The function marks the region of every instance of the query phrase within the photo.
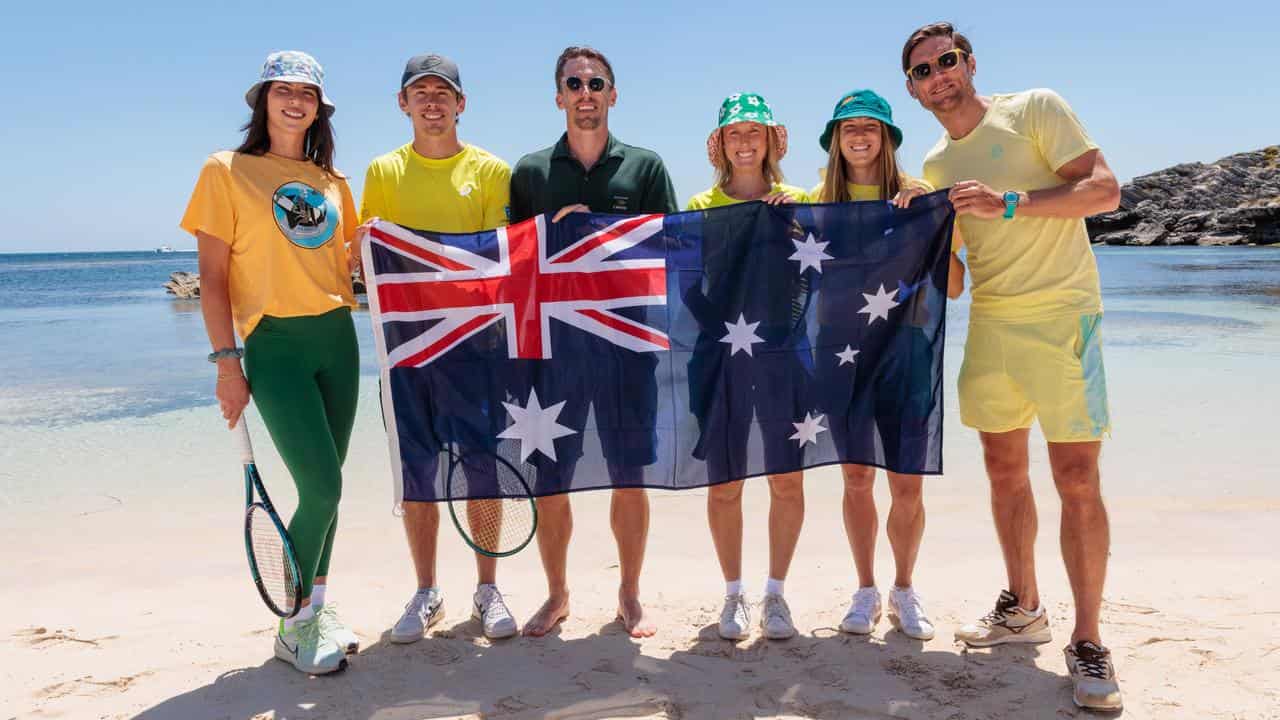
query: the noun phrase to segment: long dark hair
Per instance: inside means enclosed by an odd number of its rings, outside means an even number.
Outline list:
[[[333,159],[335,147],[335,134],[330,120],[328,108],[320,103],[317,111],[316,118],[306,132],[304,142],[304,154],[312,162],[330,174],[337,175],[333,165]],[[240,130],[246,133],[243,142],[235,151],[259,156],[268,152],[270,148],[267,118],[267,96],[272,85],[269,81],[261,86],[250,120]]]

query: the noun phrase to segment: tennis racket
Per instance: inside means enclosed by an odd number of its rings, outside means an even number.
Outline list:
[[[275,615],[286,618],[295,616],[301,608],[302,592],[301,577],[292,541],[285,526],[280,519],[266,492],[256,467],[250,437],[243,414],[232,431],[235,435],[243,466],[245,484],[246,506],[244,521],[244,541],[252,578],[263,601]],[[260,501],[254,502],[255,491]]]
[[[450,517],[465,542],[475,551],[488,557],[504,557],[513,555],[527,546],[534,536],[537,524],[536,506],[528,480],[536,477],[536,468],[513,457],[504,457],[503,448],[514,448],[516,443],[499,443],[499,452],[473,451],[459,454],[451,451],[446,488]]]

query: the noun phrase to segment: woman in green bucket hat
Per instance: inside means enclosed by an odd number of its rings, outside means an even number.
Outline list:
[[[805,368],[787,353],[772,353],[773,362],[763,363],[723,342],[726,325],[736,318],[732,296],[743,286],[736,267],[724,266],[723,258],[740,254],[718,251],[742,237],[731,215],[717,214],[703,220],[704,280],[692,288],[686,302],[702,327],[689,362],[690,405],[702,433],[693,455],[705,461],[709,480],[707,511],[713,542],[726,584],[726,594],[718,626],[720,637],[736,641],[750,636],[752,620],[742,586],[742,480],[728,480],[742,475],[753,417],[761,426],[782,424],[791,431],[792,408],[776,403],[730,408],[723,389],[729,385],[770,386],[770,398],[790,396],[799,400],[805,386]],[[804,189],[784,184],[779,162],[787,150],[787,129],[775,120],[769,104],[756,93],[737,93],[721,104],[718,121],[707,142],[708,159],[717,172],[714,186],[688,200],[687,210],[704,210],[757,200],[770,204],[808,201]],[[782,591],[805,514],[801,471],[770,476],[769,569],[759,624],[766,639],[787,639],[797,634]],[[801,457],[787,434],[772,427],[761,436],[779,438],[779,442],[767,442],[764,451],[766,466],[799,467]],[[758,335],[767,339],[786,335],[791,323],[781,328],[762,317]],[[773,417],[780,409],[785,417]]]
[[[901,172],[895,155],[904,135],[893,122],[890,104],[872,90],[855,90],[840,97],[818,141],[830,156],[822,182],[810,192],[817,202],[880,201],[905,209],[914,198],[934,190],[925,183]],[[933,637],[934,629],[913,586],[912,576],[923,534],[925,514],[922,498],[922,477],[887,471],[892,501],[887,527],[896,567],[895,581],[888,595],[888,616],[895,627],[906,636],[922,641]],[[855,634],[871,634],[882,614],[882,603],[873,572],[879,521],[873,493],[876,467],[844,463],[841,467],[844,478],[843,514],[846,531],[858,577],[858,588],[840,625],[842,631]],[[855,362],[855,386],[872,405],[877,427],[885,423],[901,428],[913,427],[913,398],[895,391],[899,388],[874,367]],[[850,288],[846,294],[829,288],[818,308],[819,331],[818,348],[845,347],[840,315],[846,314],[859,288]],[[909,327],[894,337],[894,355],[903,359],[904,367],[929,370],[932,345],[921,328]],[[867,443],[859,432],[876,430],[865,422],[853,428],[832,423],[832,438],[838,445]],[[832,353],[819,352],[819,373],[844,375],[833,360],[820,361]],[[831,398],[847,412],[848,398]]]
[[[804,203],[808,198],[803,188],[783,184],[783,176],[779,163],[787,151],[788,136],[786,127],[775,120],[770,105],[757,93],[735,93],[724,100],[720,109],[717,126],[710,134],[706,144],[709,160],[716,172],[715,182],[711,188],[690,198],[686,210],[699,210],[756,200],[762,200],[774,204],[791,201]]]

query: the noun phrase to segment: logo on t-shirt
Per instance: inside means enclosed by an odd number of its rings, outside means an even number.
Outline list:
[[[1004,151],[1004,147],[1000,144],[996,144],[991,147],[990,155],[993,160],[999,160],[1003,157]]]
[[[339,220],[339,212],[324,194],[304,183],[293,181],[280,186],[273,194],[273,213],[279,229],[293,244],[309,249],[321,247],[332,238]]]

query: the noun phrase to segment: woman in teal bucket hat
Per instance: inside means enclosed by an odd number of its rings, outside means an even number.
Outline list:
[[[823,181],[810,194],[819,202],[886,201],[905,209],[915,197],[933,190],[928,185],[901,172],[895,154],[904,137],[893,121],[890,104],[872,90],[856,90],[841,96],[818,142],[830,154]],[[896,564],[895,581],[888,595],[888,614],[894,626],[905,635],[918,640],[930,640],[935,631],[911,582],[924,528],[921,476],[888,472],[892,501],[887,529]],[[883,613],[874,573],[875,547],[879,522],[873,492],[876,469],[870,466],[847,464],[841,466],[844,478],[844,522],[858,577],[858,587],[839,629],[852,634],[870,634]],[[881,368],[854,361],[853,397],[833,397],[828,417],[848,416],[850,404],[869,404],[865,411],[875,414],[877,426],[887,424],[902,428],[913,427],[912,398],[901,396],[896,385],[886,380]],[[840,321],[861,288],[827,289],[818,308],[818,347],[845,347],[847,330]],[[919,328],[909,327],[894,337],[894,357],[900,357],[906,368],[929,371],[932,345]],[[831,420],[832,439],[838,444],[867,442],[861,433],[874,430],[865,421],[848,427]],[[820,361],[831,353],[819,352],[819,375],[848,376],[830,359]],[[886,456],[894,450],[885,446]]]
[[[901,172],[895,153],[903,140],[902,131],[893,122],[891,105],[873,90],[862,89],[846,93],[837,103],[819,139],[820,146],[829,156],[823,182],[811,191],[812,198],[819,202],[842,202],[864,200],[885,200],[905,209],[912,198],[933,190],[924,182],[907,176]]]
[[[763,403],[755,408],[729,407],[724,389],[729,384],[771,387],[770,397],[793,397],[793,405],[802,396],[806,378],[803,366],[786,353],[772,353],[773,362],[761,363],[723,343],[727,321],[736,320],[730,296],[742,285],[733,268],[725,267],[722,259],[733,254],[716,251],[739,237],[729,215],[717,214],[704,220],[703,281],[691,288],[687,303],[702,327],[689,362],[690,405],[702,433],[693,455],[705,461],[710,483],[707,504],[708,523],[727,589],[718,627],[720,637],[735,641],[747,638],[751,631],[750,611],[742,586],[742,480],[726,480],[742,474],[753,416],[761,426],[780,422],[790,431],[793,411],[786,403]],[[804,189],[784,184],[779,162],[787,150],[787,128],[775,120],[769,104],[757,93],[737,93],[725,99],[706,145],[710,164],[717,170],[714,186],[688,200],[688,210],[703,210],[756,200],[771,204],[808,201]],[[761,608],[760,628],[767,639],[788,639],[797,633],[782,593],[783,586],[805,515],[801,471],[770,476],[769,571]],[[800,461],[789,433],[769,432],[762,435],[779,438],[779,442],[767,442],[764,451],[767,467],[799,467]],[[758,330],[761,337],[770,338],[783,333],[766,320]],[[712,437],[726,438],[725,442],[711,442]],[[789,254],[793,245],[783,240]]]

